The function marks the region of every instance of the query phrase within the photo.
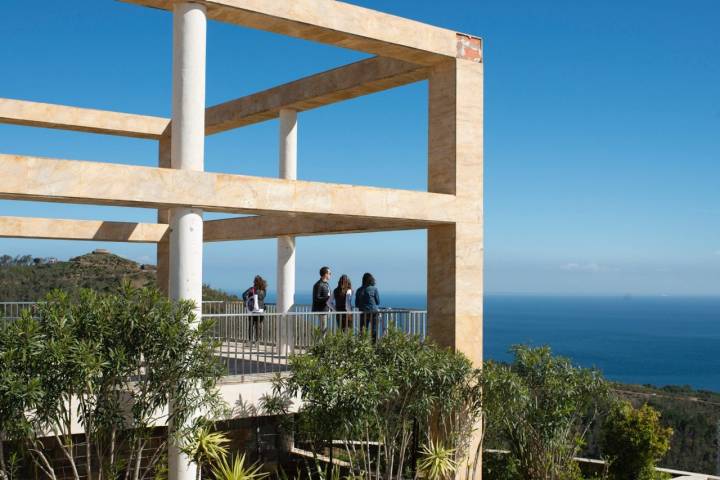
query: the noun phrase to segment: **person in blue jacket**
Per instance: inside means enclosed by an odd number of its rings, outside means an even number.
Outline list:
[[[362,312],[361,323],[361,329],[364,333],[369,326],[373,341],[376,341],[378,333],[377,331],[378,325],[380,300],[379,291],[375,284],[375,279],[371,273],[365,273],[362,278],[362,286],[356,291],[356,307]]]

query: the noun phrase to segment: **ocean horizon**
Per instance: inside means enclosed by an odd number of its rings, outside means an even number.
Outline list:
[[[590,296],[572,295],[487,294],[485,298],[484,343],[484,358],[499,361],[511,361],[510,349],[514,344],[549,345],[555,354],[568,357],[575,365],[598,368],[609,379],[617,382],[660,386],[676,385],[720,392],[720,297],[688,296],[648,296],[606,295]],[[424,293],[389,293],[382,294],[383,306],[426,309],[426,297]],[[298,295],[296,303],[309,303],[310,295]],[[271,293],[267,301],[275,300]]]

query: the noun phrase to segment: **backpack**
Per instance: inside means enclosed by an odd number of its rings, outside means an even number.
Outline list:
[[[243,298],[245,302],[246,310],[252,312],[256,310],[255,299],[255,289],[256,288],[252,287],[246,291]]]

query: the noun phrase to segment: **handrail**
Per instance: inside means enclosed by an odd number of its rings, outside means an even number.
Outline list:
[[[678,478],[691,477],[696,478],[700,477],[709,480],[720,480],[720,476],[717,476],[709,474],[685,471],[660,467],[655,467],[656,471],[673,475],[678,475],[672,478]],[[599,465],[606,465],[607,461],[600,459],[595,459],[583,457],[574,457],[574,460],[580,463],[585,463]],[[484,449],[483,453],[504,454],[510,454],[509,450],[499,449]]]

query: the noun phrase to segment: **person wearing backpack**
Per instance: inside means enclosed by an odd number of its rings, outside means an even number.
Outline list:
[[[356,307],[362,312],[361,323],[361,331],[364,332],[370,327],[373,341],[377,341],[378,331],[378,325],[380,300],[379,291],[375,285],[375,280],[372,274],[366,272],[362,278],[362,286],[356,291]]]
[[[248,340],[251,342],[257,342],[262,331],[262,324],[264,319],[264,315],[257,315],[264,312],[265,302],[264,302],[267,290],[267,282],[259,275],[254,277],[253,286],[249,288],[243,293],[242,297],[245,303],[247,312],[253,314],[250,318],[248,329]]]

